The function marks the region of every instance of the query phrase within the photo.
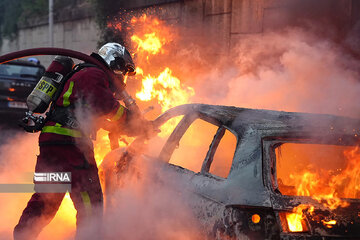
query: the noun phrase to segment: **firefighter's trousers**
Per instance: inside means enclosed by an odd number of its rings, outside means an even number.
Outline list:
[[[77,211],[76,220],[77,231],[76,234],[76,239],[102,239],[98,235],[101,231],[101,225],[103,206],[103,202],[102,191],[98,175],[98,170],[94,159],[94,155],[91,148],[85,148],[81,149],[75,145],[46,145],[40,147],[40,154],[37,159],[35,170],[36,173],[51,172],[71,172],[71,191],[70,196]],[[34,239],[41,231],[54,217],[66,193],[34,193],[25,208],[19,221],[14,230],[14,239],[17,240],[28,239],[26,240]]]

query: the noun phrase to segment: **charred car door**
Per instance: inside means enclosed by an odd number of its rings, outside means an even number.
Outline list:
[[[203,224],[207,228],[207,232],[212,235],[216,222],[220,220],[225,210],[225,205],[222,201],[222,197],[226,188],[222,187],[226,184],[228,174],[229,174],[237,144],[237,135],[224,126],[220,124],[214,119],[208,117],[204,117],[196,113],[186,114],[172,133],[159,154],[159,157],[162,161],[170,163],[165,166],[171,171],[174,172],[185,186],[184,187],[192,196],[190,204],[196,216]]]

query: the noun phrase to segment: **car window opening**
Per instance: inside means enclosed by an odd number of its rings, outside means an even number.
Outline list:
[[[213,157],[212,163],[209,171],[211,174],[225,178],[227,178],[231,168],[232,162],[236,148],[237,140],[236,136],[228,130],[226,128],[224,133],[223,137],[222,137]]]
[[[344,198],[360,198],[360,151],[358,146],[350,146],[322,144],[296,143],[285,143],[275,148],[278,190],[284,195],[309,196],[323,198],[327,197]]]
[[[180,140],[177,147],[172,154],[169,163],[185,168],[194,172],[200,172],[205,159],[208,154],[212,142],[215,141],[216,134],[218,131],[219,127],[201,119],[196,119],[190,126]],[[208,169],[208,172],[214,175],[221,177],[226,178],[229,174],[236,146],[236,138],[227,128],[222,136],[219,144],[212,155],[212,160]]]

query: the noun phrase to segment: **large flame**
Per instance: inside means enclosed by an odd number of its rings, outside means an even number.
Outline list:
[[[313,144],[301,144],[285,143],[277,153],[279,164],[287,164],[283,160],[287,159],[292,165],[302,159],[305,164],[311,159],[311,164],[306,165],[303,169],[301,164],[294,168],[284,167],[279,168],[278,176],[282,178],[278,180],[281,193],[287,195],[308,196],[316,200],[328,209],[333,210],[340,207],[344,208],[350,205],[347,198],[360,198],[359,188],[360,184],[360,154],[359,147]],[[291,224],[290,231],[301,231],[299,225],[300,220],[305,217],[303,214],[303,210],[312,215],[314,206],[306,205],[306,207],[294,208],[293,213],[287,215],[287,222]],[[330,219],[323,219],[322,222],[326,228],[331,228],[336,224],[336,220]],[[328,169],[321,163],[317,163],[322,155],[328,166]],[[289,179],[285,175],[292,168]],[[316,156],[312,156],[317,152],[323,153]],[[298,160],[296,156],[300,156]]]
[[[175,106],[186,103],[188,102],[190,97],[194,95],[194,89],[190,87],[182,85],[178,78],[172,75],[172,71],[168,68],[164,68],[166,69],[160,73],[158,77],[153,77],[149,75],[144,77],[142,83],[142,87],[141,91],[136,93],[137,98],[143,101],[149,101],[156,98],[161,106],[163,111],[167,110]]]
[[[149,101],[156,102],[160,107],[160,113],[178,105],[189,103],[191,97],[195,95],[195,92],[193,88],[184,84],[177,76],[175,76],[169,66],[164,66],[162,71],[154,71],[150,57],[151,55],[160,54],[164,54],[166,52],[166,44],[172,42],[176,34],[171,31],[171,29],[158,19],[153,17],[149,17],[145,14],[138,18],[132,18],[131,23],[137,24],[136,28],[140,33],[134,34],[131,38],[132,43],[135,45],[139,68],[137,67],[136,71],[141,80],[142,84],[141,89],[137,91],[135,95],[138,100],[147,102]],[[172,127],[176,125],[180,119],[172,119],[161,127],[160,137],[166,137],[171,133]]]
[[[284,221],[286,221],[287,229],[291,232],[304,232],[308,231],[308,228],[306,220],[306,215],[305,213],[312,215],[314,211],[314,207],[310,205],[304,204],[300,204],[300,205],[292,209],[292,212],[284,212],[280,214],[280,217],[285,216]]]
[[[166,65],[160,71],[156,70],[152,67],[151,56],[167,53],[166,48],[167,44],[173,41],[175,34],[173,30],[157,18],[144,14],[139,17],[132,17],[130,21],[131,26],[134,31],[132,35],[129,39],[133,45],[135,49],[134,55],[136,55],[135,60],[138,66],[136,70],[137,74],[137,79],[141,81],[141,87],[136,91],[135,95],[140,105],[144,102],[149,102],[156,103],[159,107],[160,113],[178,105],[189,103],[191,96],[195,95],[194,89],[182,83],[180,79],[174,75],[172,70]],[[111,150],[107,131],[100,129],[97,134],[97,139],[94,143],[94,152],[96,161],[99,166],[103,159]],[[161,127],[161,132],[158,136],[165,137],[170,133],[170,128],[180,120],[178,119],[168,123]],[[125,147],[134,139],[124,136],[119,142],[120,147]],[[109,23],[108,25],[117,30],[122,28],[121,23]]]
[[[304,217],[303,211],[305,207],[302,205],[299,206],[294,208],[292,213],[287,213],[287,215],[286,215],[288,227],[291,232],[300,232],[304,231],[303,221]]]
[[[131,24],[140,27],[135,28],[136,32],[131,36],[131,41],[135,44],[137,53],[145,55],[149,54],[154,55],[165,52],[164,45],[172,41],[172,33],[170,28],[166,27],[158,18],[154,17],[150,17],[144,13],[140,18],[134,17],[131,20]]]
[[[139,18],[132,18],[131,22],[133,23],[140,24],[137,28],[140,33],[136,33],[130,38],[137,50],[136,52],[139,66],[136,71],[141,78],[142,85],[141,90],[136,92],[136,96],[139,100],[144,101],[156,100],[161,107],[161,112],[178,105],[188,103],[190,99],[195,93],[193,88],[185,85],[179,78],[174,75],[172,70],[166,65],[162,67],[162,71],[153,70],[152,63],[149,59],[151,55],[164,53],[166,50],[166,44],[172,41],[174,35],[166,25],[158,19],[153,17],[149,17],[145,14]],[[146,62],[142,60],[146,58]],[[157,65],[159,63],[153,63]],[[156,66],[158,70],[160,68]]]
[[[315,199],[324,204],[324,206],[333,209],[340,207],[345,207],[350,204],[343,198],[359,198],[360,194],[359,190],[360,182],[359,173],[360,175],[360,154],[359,147],[312,144],[299,144],[302,146],[296,146],[297,144],[286,143],[282,146],[281,154],[277,153],[278,157],[282,156],[289,161],[298,161],[291,158],[302,153],[298,151],[305,151],[302,157],[306,166],[303,168],[298,167],[292,169],[289,177],[286,181],[286,185],[290,185],[294,188],[284,187],[282,182],[284,179],[279,180],[280,182],[279,187],[282,193],[287,195],[310,196]],[[329,153],[324,160],[328,163],[329,168],[327,169],[317,163],[317,156],[308,158],[305,153],[309,152],[313,153],[317,151]],[[286,168],[282,169],[280,167],[278,175],[284,177],[290,170]]]

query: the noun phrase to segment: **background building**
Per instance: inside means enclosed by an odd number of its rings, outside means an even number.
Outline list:
[[[296,26],[301,25],[309,27],[307,20],[311,19],[312,24],[319,23],[322,27],[321,32],[331,27],[334,40],[341,42],[349,34],[354,34],[355,29],[360,33],[360,0],[319,0],[315,1],[309,0],[134,0],[130,1],[118,0],[115,4],[119,11],[119,15],[128,14],[135,14],[156,9],[156,14],[165,21],[178,24],[185,28],[193,29],[188,36],[189,40],[196,39],[198,35],[204,36],[216,44],[213,50],[215,54],[226,54],[231,48],[233,44],[250,34],[257,34],[268,31],[280,29],[291,25]],[[54,37],[54,46],[78,50],[87,53],[93,51],[101,40],[104,29],[100,29],[95,17],[98,11],[88,0],[77,0],[67,4],[64,8],[55,12]],[[18,24],[18,33],[14,39],[4,39],[0,49],[0,54],[21,49],[49,46],[47,16],[39,16],[27,20],[25,24]],[[352,50],[355,54],[360,48],[358,43],[352,43]]]

